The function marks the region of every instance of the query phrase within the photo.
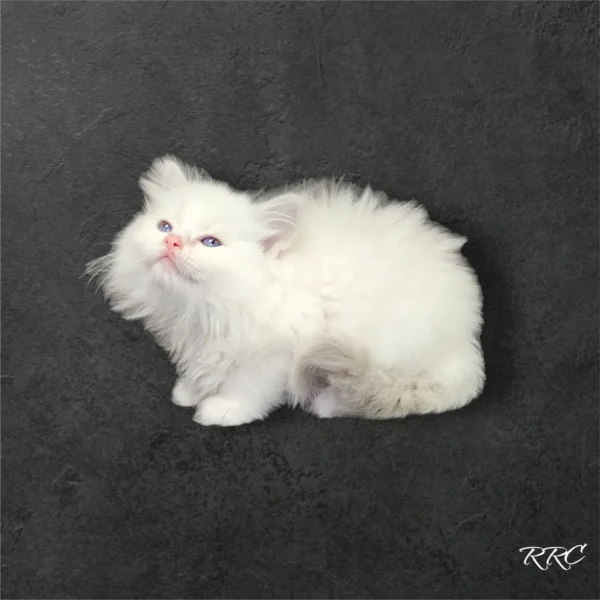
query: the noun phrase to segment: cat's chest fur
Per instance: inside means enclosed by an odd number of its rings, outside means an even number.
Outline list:
[[[273,344],[273,330],[266,322],[258,320],[256,314],[238,307],[211,305],[207,303],[200,305],[178,302],[172,299],[155,304],[152,312],[145,320],[146,327],[155,337],[160,345],[168,352],[180,375],[184,375],[194,381],[198,391],[206,395],[214,393],[231,372],[238,366],[247,362],[262,346]]]

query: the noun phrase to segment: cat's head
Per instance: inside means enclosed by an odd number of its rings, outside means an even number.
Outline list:
[[[150,170],[139,179],[145,198],[144,207],[118,236],[109,255],[92,263],[88,271],[105,271],[105,289],[115,304],[139,305],[141,296],[151,287],[158,286],[166,291],[193,295],[202,293],[200,289],[243,293],[246,286],[256,285],[268,272],[268,262],[274,260],[289,244],[293,233],[297,201],[293,196],[283,195],[262,202],[221,182],[214,180],[205,172],[186,165],[171,156],[155,160]]]

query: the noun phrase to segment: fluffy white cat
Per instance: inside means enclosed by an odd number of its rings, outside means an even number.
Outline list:
[[[484,364],[480,343],[482,297],[476,277],[459,250],[466,240],[431,222],[424,208],[412,203],[389,202],[384,194],[334,181],[310,181],[269,195],[238,191],[169,156],[156,160],[139,181],[146,199],[144,208],[117,237],[109,254],[88,264],[88,273],[102,276],[101,282],[113,309],[128,319],[140,319],[170,354],[180,376],[171,394],[174,404],[195,408],[194,421],[204,425],[234,426],[263,418],[285,401],[323,417],[350,416],[383,419],[418,413],[437,413],[461,407],[479,395],[484,382]]]

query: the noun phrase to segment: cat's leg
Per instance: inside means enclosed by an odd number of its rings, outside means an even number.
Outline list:
[[[195,392],[190,379],[183,376],[179,377],[173,389],[171,398],[173,403],[179,406],[186,407],[196,407],[200,400],[200,396]]]
[[[202,425],[235,426],[265,418],[273,410],[284,402],[283,394],[286,388],[288,373],[288,361],[281,356],[274,355],[267,357],[257,358],[235,369],[220,387],[218,394],[207,398],[199,404],[193,420]]]
[[[308,406],[308,411],[316,416],[323,418],[348,417],[357,416],[357,412],[349,398],[344,395],[344,393],[332,386],[327,386],[317,394]]]

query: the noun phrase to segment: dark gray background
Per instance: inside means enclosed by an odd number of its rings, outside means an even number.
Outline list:
[[[2,582],[4,598],[342,598],[598,598],[598,4],[553,2],[399,3],[2,2],[2,550]],[[396,198],[419,198],[436,218],[471,239],[465,250],[481,278],[485,296],[485,349],[490,380],[481,398],[458,413],[388,422],[318,419],[286,408],[265,422],[229,430],[201,428],[168,400],[175,375],[165,356],[138,324],[120,321],[81,276],[86,261],[105,252],[108,242],[141,205],[136,180],[154,157],[171,151],[239,187],[273,186],[311,176],[340,175],[381,188]],[[555,566],[544,572],[523,565],[522,546],[587,544],[586,559],[567,572]]]

